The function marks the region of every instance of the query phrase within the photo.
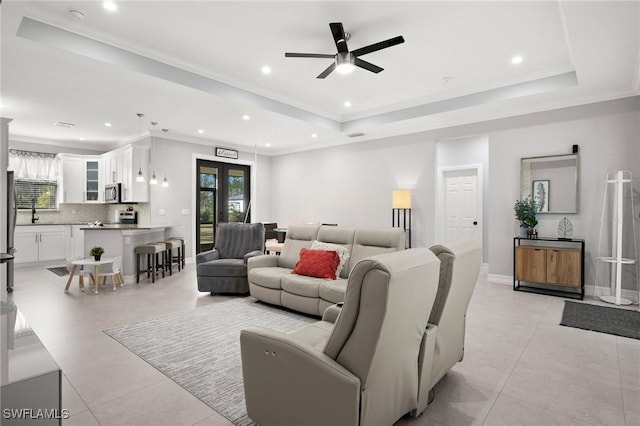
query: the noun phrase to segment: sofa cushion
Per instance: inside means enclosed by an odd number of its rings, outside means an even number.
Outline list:
[[[322,282],[329,281],[322,278],[318,278],[294,274],[282,277],[281,285],[283,291],[293,294],[306,297],[319,298],[319,287]]]
[[[340,277],[342,272],[346,266],[350,255],[349,250],[347,247],[338,244],[330,243],[314,240],[311,245],[311,250],[315,250],[334,251],[338,254],[340,261],[336,271],[336,276]]]
[[[300,251],[300,258],[293,271],[294,274],[320,278],[336,279],[336,272],[340,262],[339,254],[335,251],[313,250],[303,248]]]
[[[283,276],[287,276],[291,274],[292,270],[288,268],[274,267],[262,267],[249,270],[248,274],[248,278],[251,283],[259,286],[274,289],[281,289],[281,281]]]
[[[333,303],[338,303],[344,301],[344,297],[346,290],[348,279],[337,279],[339,280],[331,281],[325,280],[320,284],[319,293],[320,298]]]
[[[278,259],[278,266],[294,269],[299,257],[300,248],[309,248],[312,242],[317,236],[319,225],[315,224],[301,224],[297,225],[292,225],[288,227],[286,239]]]
[[[246,265],[242,259],[218,259],[198,264],[197,269],[197,275],[200,276],[236,277],[247,277],[247,270]]]

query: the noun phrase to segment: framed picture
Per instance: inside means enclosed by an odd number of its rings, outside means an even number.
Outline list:
[[[533,199],[537,202],[539,212],[549,212],[549,192],[550,180],[533,180],[532,185]]]

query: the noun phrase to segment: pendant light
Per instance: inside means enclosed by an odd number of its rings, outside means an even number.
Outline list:
[[[164,174],[164,178],[162,183],[161,186],[165,188],[169,187],[169,183],[166,176],[166,171]],[[164,128],[161,130],[165,133],[167,133],[169,129],[165,128]]]
[[[155,170],[152,172],[152,176],[149,182],[150,185],[157,185],[158,183],[158,181],[156,177]],[[154,137],[152,133],[151,138],[151,149],[152,155],[154,152]],[[152,126],[156,126],[157,124],[157,122],[151,122]],[[153,162],[152,165],[153,167]]]
[[[142,172],[141,168],[141,164],[139,164],[139,169],[138,173],[136,177],[136,182],[139,183],[143,183],[145,182],[145,178]],[[142,138],[141,121],[144,114],[140,113],[135,114],[138,116],[139,120],[139,129],[140,141]]]

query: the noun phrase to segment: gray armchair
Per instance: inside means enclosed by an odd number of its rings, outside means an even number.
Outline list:
[[[196,256],[198,290],[202,292],[219,293],[245,293],[249,292],[246,266],[248,258],[264,254],[264,226],[260,223],[249,224],[239,223],[218,223],[214,250],[200,253]]]
[[[313,425],[390,425],[405,414],[417,408],[418,380],[418,355],[422,337],[436,295],[440,261],[426,247],[406,250],[369,257],[359,261],[350,274],[343,308],[339,316],[306,327],[291,334],[286,334],[259,327],[242,330],[240,338],[243,375],[247,413],[254,421],[263,426]],[[323,329],[329,330],[328,339],[320,342],[317,337],[323,334]],[[335,326],[328,323],[335,319]]]

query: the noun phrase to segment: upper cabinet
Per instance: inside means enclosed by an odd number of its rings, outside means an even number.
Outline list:
[[[66,154],[61,154],[62,176],[60,196],[59,203],[82,203],[87,202],[96,203],[100,203],[104,201],[103,195],[104,189],[102,161],[99,156],[89,156]]]
[[[121,183],[122,187],[121,199],[123,203],[149,202],[148,174],[149,160],[149,147],[142,145],[129,145],[98,156],[88,155],[60,154],[62,169],[62,176],[60,196],[60,203],[104,203],[104,184]],[[145,178],[145,182],[135,182],[139,169]]]
[[[149,148],[145,146],[130,145],[107,153],[103,155],[105,166],[106,183],[122,183],[122,202],[149,202],[148,176]],[[145,182],[137,182],[136,178],[140,169],[145,179]]]

